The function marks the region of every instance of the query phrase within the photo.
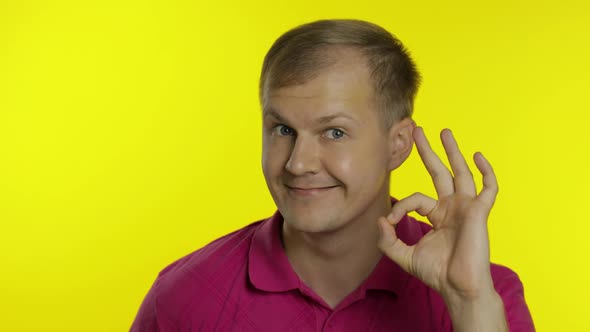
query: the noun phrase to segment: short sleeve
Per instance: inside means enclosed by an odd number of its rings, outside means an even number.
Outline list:
[[[158,278],[154,283],[146,295],[130,328],[130,332],[170,332],[177,331],[176,327],[173,323],[158,307],[157,297],[160,278]]]
[[[515,272],[503,266],[495,265],[492,269],[492,276],[494,280],[494,285],[496,290],[503,300],[506,318],[508,323],[510,332],[534,332],[535,329],[531,315],[525,300],[523,284]]]
[[[150,289],[142,302],[137,314],[134,320],[130,329],[130,332],[160,332],[157,324],[156,309],[156,291],[158,280],[156,280]]]

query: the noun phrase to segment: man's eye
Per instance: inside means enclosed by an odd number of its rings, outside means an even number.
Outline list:
[[[275,133],[281,136],[290,136],[294,135],[294,130],[291,128],[284,125],[278,125],[273,128],[274,133]]]
[[[343,130],[335,128],[334,129],[330,129],[326,131],[328,135],[329,138],[334,139],[339,139],[343,137],[344,137],[345,134]]]

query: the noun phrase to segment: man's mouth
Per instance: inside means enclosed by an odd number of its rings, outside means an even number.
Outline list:
[[[286,187],[290,190],[289,191],[295,194],[300,195],[308,196],[321,194],[329,191],[339,186],[335,185],[336,186],[317,187],[292,187],[287,185]]]

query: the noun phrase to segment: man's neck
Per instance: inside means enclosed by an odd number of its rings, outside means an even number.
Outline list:
[[[360,285],[371,273],[383,255],[377,246],[379,234],[377,218],[388,214],[392,206],[388,195],[387,200],[374,205],[357,219],[352,221],[342,228],[330,233],[305,233],[290,229],[283,223],[283,241],[287,255],[292,266],[299,278],[326,302],[332,309]]]

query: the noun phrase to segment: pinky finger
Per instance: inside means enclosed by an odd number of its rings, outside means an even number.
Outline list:
[[[477,167],[482,175],[483,186],[482,190],[478,196],[487,203],[488,203],[490,207],[494,204],[498,191],[498,186],[496,177],[492,167],[488,160],[485,158],[481,152],[477,152],[474,156],[474,161]]]

